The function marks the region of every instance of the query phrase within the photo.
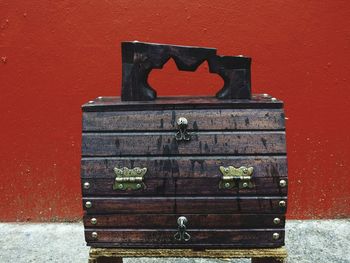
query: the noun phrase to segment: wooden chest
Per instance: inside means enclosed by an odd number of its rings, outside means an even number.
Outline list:
[[[100,97],[83,105],[83,120],[81,177],[83,197],[85,236],[88,245],[95,247],[165,248],[220,248],[279,247],[284,245],[285,226],[285,215],[287,204],[287,167],[283,103],[266,94],[253,96],[249,99],[218,99],[214,97],[165,97],[150,101],[123,101],[118,97]]]

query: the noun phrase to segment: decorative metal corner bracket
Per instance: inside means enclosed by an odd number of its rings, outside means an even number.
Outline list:
[[[114,171],[116,175],[115,180],[113,186],[113,190],[138,190],[146,188],[146,186],[143,181],[145,175],[147,171],[147,168],[143,168],[137,167],[130,169],[126,167],[120,168],[114,167]]]
[[[253,172],[253,167],[248,167],[242,166],[238,168],[232,167],[234,166],[223,167],[225,166],[220,166],[220,171],[223,175],[223,176],[219,183],[219,188],[222,189],[231,189],[235,187],[238,187],[239,189],[252,188],[254,187],[254,183],[251,181]]]

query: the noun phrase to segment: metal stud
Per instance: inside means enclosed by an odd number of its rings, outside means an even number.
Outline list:
[[[279,206],[281,207],[285,207],[286,206],[286,202],[282,200],[279,202]]]
[[[90,187],[90,183],[89,182],[85,182],[83,186],[84,186],[84,189],[89,189]]]
[[[97,239],[98,237],[98,236],[97,232],[93,232],[92,231],[91,236],[93,239]]]
[[[274,218],[273,220],[274,224],[278,225],[278,223],[279,225],[281,221],[280,218]]]
[[[277,101],[277,99],[273,97],[272,99],[271,97],[271,101]]]
[[[227,182],[224,184],[225,188],[229,188],[230,187],[230,183]]]
[[[93,104],[95,102],[91,100],[92,101],[87,102],[90,104]]]
[[[247,188],[248,187],[248,183],[246,182],[245,182],[242,184],[243,188]]]
[[[287,184],[286,180],[283,180],[283,179],[279,181],[279,185],[282,187],[285,187]]]
[[[91,224],[95,225],[96,223],[97,225],[97,219],[95,218],[91,218],[91,221],[90,219]]]
[[[141,184],[136,184],[136,186],[139,190],[141,188]]]
[[[270,95],[266,94],[263,94],[263,97],[268,97]]]
[[[123,189],[124,185],[123,187],[123,184],[119,184],[118,188],[119,186],[119,189]]]
[[[87,208],[91,208],[92,207],[92,203],[90,201],[86,201],[88,202],[85,202],[85,207]]]
[[[274,240],[278,240],[280,237],[279,233],[273,233],[273,238]]]

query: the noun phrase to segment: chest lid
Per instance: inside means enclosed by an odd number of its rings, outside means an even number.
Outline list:
[[[188,109],[278,109],[283,108],[283,102],[266,94],[256,94],[250,99],[228,99],[223,100],[212,97],[160,97],[156,100],[152,101],[122,101],[120,97],[99,97],[94,100],[90,101],[82,106],[83,112],[98,111],[117,111],[140,110],[165,110]]]

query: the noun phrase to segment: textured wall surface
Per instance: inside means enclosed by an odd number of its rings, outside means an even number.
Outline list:
[[[81,130],[81,117],[80,104],[98,96],[114,96],[120,94],[121,72],[120,41],[131,40],[216,47],[219,54],[248,55],[253,58],[252,75],[254,93],[268,93],[286,102],[290,187],[289,218],[337,218],[350,216],[350,137],[349,132],[350,100],[350,2],[338,0],[312,1],[273,0],[171,1],[110,1],[106,0],[84,1],[79,0],[41,1],[0,0],[0,170],[0,221],[19,221],[73,220],[81,217],[79,169]],[[149,81],[157,88],[160,95],[187,95],[214,94],[223,82],[215,76],[207,73],[207,65],[203,64],[196,73],[178,72],[171,61],[164,69],[153,72]]]

